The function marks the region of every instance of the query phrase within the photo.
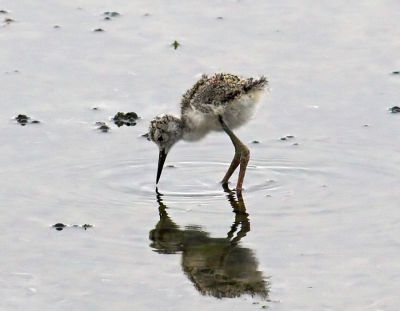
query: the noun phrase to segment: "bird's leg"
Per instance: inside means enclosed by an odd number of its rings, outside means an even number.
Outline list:
[[[219,121],[223,129],[229,136],[235,148],[235,154],[230,166],[222,181],[222,184],[225,185],[227,184],[229,179],[240,163],[240,168],[238,180],[236,188],[238,192],[242,192],[242,187],[247,165],[250,158],[250,151],[247,146],[242,143],[239,139],[229,128],[226,124],[221,116],[219,116]]]

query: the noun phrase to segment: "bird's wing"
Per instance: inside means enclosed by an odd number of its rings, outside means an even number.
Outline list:
[[[266,77],[262,77],[259,79],[243,79],[235,75],[219,73],[209,78],[205,75],[189,90],[183,95],[181,106],[183,112],[191,106],[189,105],[193,105],[200,110],[207,110],[208,105],[210,108],[221,106],[228,104],[237,97],[247,93],[252,90],[263,88],[267,83]]]
[[[190,106],[190,104],[193,99],[201,86],[202,86],[207,82],[208,78],[208,76],[204,74],[203,74],[200,80],[197,81],[192,88],[187,90],[183,96],[182,98],[181,105],[181,113],[183,114],[185,110],[189,108]]]

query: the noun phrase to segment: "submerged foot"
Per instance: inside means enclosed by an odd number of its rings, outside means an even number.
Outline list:
[[[225,192],[231,192],[231,190],[228,185],[228,181],[221,180],[223,181],[220,182],[222,187]]]

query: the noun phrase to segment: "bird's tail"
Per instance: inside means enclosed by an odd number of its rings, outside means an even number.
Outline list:
[[[261,90],[262,89],[266,86],[268,85],[268,81],[265,76],[261,76],[259,79],[255,79],[251,78],[247,80],[246,91],[252,90],[252,89],[256,90],[257,89]]]

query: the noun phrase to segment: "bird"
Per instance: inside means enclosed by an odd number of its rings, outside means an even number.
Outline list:
[[[234,157],[226,173],[221,182],[223,186],[227,185],[230,178],[240,164],[239,174],[236,187],[236,191],[241,193],[247,165],[250,158],[250,150],[232,131],[248,122],[253,115],[256,107],[268,83],[265,75],[258,78],[244,78],[230,73],[217,73],[212,76],[203,75],[192,87],[184,93],[180,104],[181,112],[180,117],[172,114],[159,114],[151,120],[147,135],[147,139],[154,142],[159,148],[158,168],[156,178],[156,185],[158,185],[167,155],[173,146],[180,140],[193,142],[201,139],[212,131],[224,131],[230,138],[235,149]]]

